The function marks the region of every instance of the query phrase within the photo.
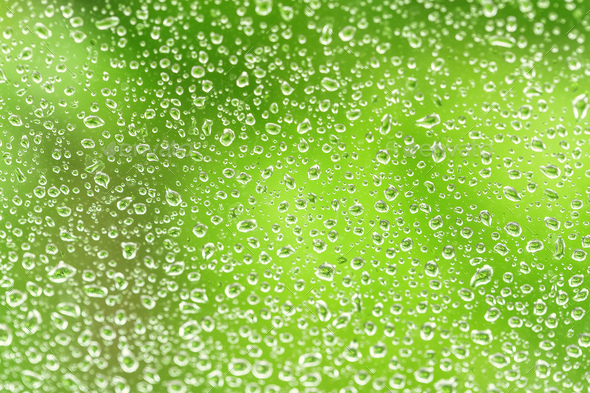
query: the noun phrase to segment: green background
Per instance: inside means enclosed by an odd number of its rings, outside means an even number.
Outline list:
[[[590,382],[587,268],[589,185],[588,77],[590,65],[586,51],[590,5],[582,1],[351,1],[325,2],[133,1],[2,2],[0,13],[0,130],[0,217],[1,307],[0,312],[0,382],[3,391],[160,392],[472,392],[587,391]]]

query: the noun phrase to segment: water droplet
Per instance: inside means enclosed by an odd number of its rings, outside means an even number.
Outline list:
[[[95,24],[98,30],[107,30],[114,27],[118,26],[120,22],[119,18],[115,16],[112,16],[96,21]]]
[[[57,264],[53,269],[48,272],[48,277],[52,282],[57,283],[63,283],[76,274],[76,269],[62,261]]]
[[[206,235],[208,227],[205,225],[201,223],[197,223],[193,228],[193,233],[196,237],[201,238],[202,238]]]
[[[321,174],[321,170],[319,166],[320,165],[313,165],[308,171],[308,179],[314,181],[319,179]]]
[[[281,247],[277,252],[277,256],[280,258],[286,258],[294,254],[295,253],[295,249],[290,245],[286,245],[288,246]]]
[[[493,1],[494,0],[482,0],[481,3],[483,14],[485,16],[488,18],[492,18],[496,15],[498,11],[498,7],[496,5]]]
[[[519,194],[513,187],[507,186],[503,188],[503,192],[507,199],[513,202],[517,202],[521,200],[521,198]]]
[[[93,115],[89,116],[88,116],[84,119],[84,123],[89,129],[93,129],[104,125],[106,123],[100,117]]]
[[[300,134],[305,134],[309,132],[312,128],[309,119],[305,118],[297,127],[297,132]]]
[[[94,178],[95,182],[100,186],[101,186],[106,189],[108,189],[108,185],[110,180],[110,177],[106,174],[102,172],[97,172]]]
[[[381,150],[377,153],[376,157],[377,161],[381,164],[383,165],[387,165],[390,161],[391,158],[389,152],[385,150]]]
[[[534,253],[542,250],[544,247],[543,243],[539,240],[532,240],[528,242],[526,246],[526,250],[529,252]]]
[[[490,265],[485,265],[478,269],[471,279],[471,286],[475,288],[489,283],[493,277],[493,269]]]
[[[0,346],[10,346],[12,342],[13,335],[11,329],[5,324],[0,324]]]
[[[335,273],[335,265],[334,265],[327,263],[323,263],[317,268],[315,273],[317,277],[323,280],[328,281],[332,281],[334,277]]]
[[[416,125],[423,127],[427,129],[430,129],[434,127],[439,124],[440,124],[440,117],[438,114],[434,113],[426,116],[416,121]]]
[[[587,114],[590,106],[587,94],[581,94],[574,98],[573,103],[572,101],[573,106],[574,116],[577,120],[581,120],[585,118]]]
[[[429,225],[432,230],[436,230],[440,229],[443,225],[443,220],[441,216],[439,215],[433,218],[429,221]]]
[[[531,149],[536,152],[541,152],[546,149],[546,146],[542,140],[535,136],[531,140]]]
[[[235,139],[235,134],[233,130],[229,129],[226,128],[220,138],[220,142],[223,146],[227,147],[231,145]]]
[[[546,166],[541,166],[540,170],[541,168],[542,173],[550,179],[555,179],[559,177],[561,173],[560,169],[558,167],[551,165],[544,165]]]
[[[22,126],[22,124],[23,124],[21,119],[18,115],[14,114],[13,114],[8,117],[8,122],[9,120],[10,124],[17,127],[18,126]]]
[[[166,190],[166,195],[165,195],[167,203],[171,206],[177,206],[181,204],[182,200],[182,199],[179,193],[168,188]]]
[[[238,87],[243,88],[249,85],[249,77],[247,72],[245,71],[241,73],[236,82]]]
[[[485,329],[487,330],[472,330],[471,333],[471,338],[473,342],[479,345],[489,345],[492,343],[493,339],[493,335],[491,330],[489,329]]]
[[[335,91],[340,87],[339,81],[326,77],[322,79],[321,84],[323,88],[330,92]]]
[[[52,36],[52,32],[42,23],[39,22],[35,24],[34,29],[35,33],[42,39],[47,39],[51,37]]]
[[[240,221],[237,225],[237,230],[240,232],[245,233],[250,232],[257,228],[257,224],[256,220],[252,219],[248,219],[246,220]]]
[[[504,228],[505,232],[511,236],[516,237],[520,236],[522,233],[522,229],[518,223],[514,222],[509,222]]]
[[[126,373],[132,373],[139,368],[139,362],[131,352],[127,349],[123,349],[119,355],[118,359],[122,370]]]
[[[356,28],[353,26],[346,26],[340,31],[338,35],[342,41],[347,42],[351,41],[353,39],[356,32]]]
[[[266,132],[270,134],[271,135],[278,135],[281,131],[281,126],[277,124],[271,123],[267,123],[265,127]]]
[[[386,135],[391,131],[392,123],[392,117],[390,114],[386,114],[382,117],[379,131],[382,135]]]
[[[444,148],[440,142],[435,142],[431,147],[432,157],[435,163],[439,163],[445,160],[446,154]]]
[[[123,242],[121,244],[123,255],[124,258],[129,260],[135,258],[136,254],[137,254],[138,246],[136,243],[130,242]]]

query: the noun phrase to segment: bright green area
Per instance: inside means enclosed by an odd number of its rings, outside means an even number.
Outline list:
[[[583,1],[448,1],[236,2],[136,1],[58,2],[11,1],[0,4],[0,269],[0,390],[19,392],[480,392],[580,392],[590,387],[587,259],[590,192],[588,101],[590,4]]]

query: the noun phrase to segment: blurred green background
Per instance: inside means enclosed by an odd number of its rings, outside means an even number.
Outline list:
[[[581,392],[590,387],[587,267],[589,190],[587,97],[590,65],[586,50],[590,5],[583,1],[395,1],[259,2],[199,1],[2,2],[0,13],[0,114],[2,165],[0,169],[0,260],[3,294],[0,298],[0,382],[3,391],[86,392]]]

